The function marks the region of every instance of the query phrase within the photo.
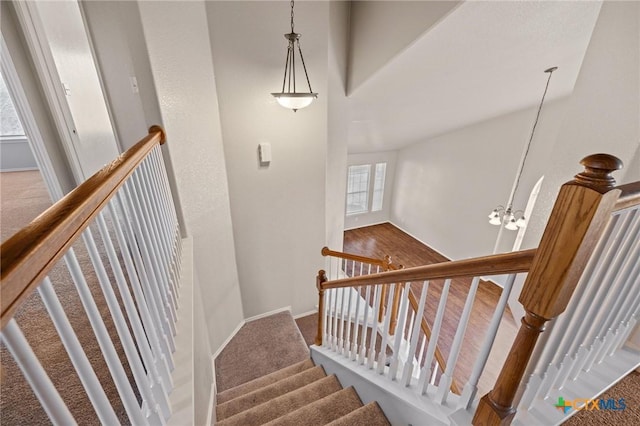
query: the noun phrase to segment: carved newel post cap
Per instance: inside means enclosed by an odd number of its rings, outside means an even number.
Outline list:
[[[610,174],[615,171],[622,169],[623,165],[622,161],[618,158],[612,155],[599,153],[601,154],[593,154],[581,159],[580,164],[586,167],[584,171],[576,175],[574,181],[579,184],[591,187],[600,190],[607,190],[613,188],[616,183],[614,177]]]

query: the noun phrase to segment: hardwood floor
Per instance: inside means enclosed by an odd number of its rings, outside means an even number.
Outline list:
[[[450,260],[435,251],[389,223],[345,231],[343,252],[378,258],[390,255],[394,264],[410,267],[442,262]],[[464,386],[470,375],[479,352],[483,343],[486,332],[502,289],[491,282],[481,281],[472,307],[471,316],[454,372],[454,379],[460,388]],[[449,356],[450,350],[471,283],[470,279],[456,279],[452,281],[448,297],[438,345],[446,360]],[[502,318],[496,342],[479,383],[479,396],[492,388],[517,331],[516,324],[508,308]],[[432,327],[445,280],[436,280],[429,284],[424,316]],[[417,299],[420,297],[422,283],[412,283],[411,288]]]

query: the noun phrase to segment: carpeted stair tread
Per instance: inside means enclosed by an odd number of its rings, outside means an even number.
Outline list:
[[[372,402],[351,412],[329,423],[328,426],[390,426],[390,424],[377,402]]]
[[[241,412],[307,385],[326,376],[326,374],[321,366],[317,366],[285,378],[262,388],[217,405],[216,410],[216,418],[220,421]]]
[[[329,395],[288,414],[273,420],[266,424],[270,426],[297,426],[301,425],[308,426],[318,426],[325,425],[360,408],[363,404],[352,386]]]
[[[269,385],[285,378],[296,374],[307,369],[313,368],[314,365],[310,358],[307,360],[297,363],[262,377],[253,380],[224,391],[217,394],[217,404],[221,404],[253,391]]]
[[[285,394],[254,407],[227,418],[217,423],[218,425],[223,426],[238,425],[238,426],[261,425],[287,414],[326,396],[343,389],[334,374],[323,378],[289,393]]]

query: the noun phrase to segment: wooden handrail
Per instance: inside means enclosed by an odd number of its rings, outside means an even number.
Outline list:
[[[0,329],[4,328],[20,305],[40,283],[56,263],[66,252],[89,224],[155,146],[166,141],[165,131],[159,126],[152,126],[149,130],[149,134],[139,142],[92,176],[36,218],[31,223],[4,242],[0,248],[0,266],[1,320]]]
[[[529,249],[521,251],[499,254],[454,261],[450,261],[423,266],[394,270],[387,272],[323,282],[322,288],[325,289],[396,283],[404,282],[463,277],[494,275],[528,272],[537,249]]]
[[[436,343],[435,353],[435,357],[443,372],[446,368],[446,362],[440,350],[438,345]],[[427,339],[430,341],[432,333],[430,328],[424,317],[421,320],[421,328]],[[408,295],[409,302],[414,312],[418,312],[418,302],[415,297],[411,291],[409,291]],[[460,395],[460,391],[456,383],[455,379],[452,378],[452,380],[450,388],[453,393]]]
[[[618,211],[626,208],[635,206],[640,204],[640,181],[622,185],[621,185],[616,188],[622,191],[612,211]]]
[[[321,253],[324,257],[329,256],[350,260],[356,261],[358,262],[371,264],[384,267],[385,265],[385,260],[378,259],[347,253],[330,250],[327,246],[322,248]]]

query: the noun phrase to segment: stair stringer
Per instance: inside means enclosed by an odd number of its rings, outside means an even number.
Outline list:
[[[427,394],[421,396],[416,393],[414,388],[408,388],[395,381],[389,380],[387,376],[378,374],[375,369],[370,369],[328,349],[314,345],[310,347],[311,351],[311,356],[316,365],[322,365],[328,375],[335,374],[344,387],[353,386],[364,404],[376,401],[379,405],[392,425],[422,425],[450,425],[449,416],[454,412],[457,404],[458,396],[453,394],[449,395],[447,405],[440,405],[434,402],[436,388],[430,386]]]

